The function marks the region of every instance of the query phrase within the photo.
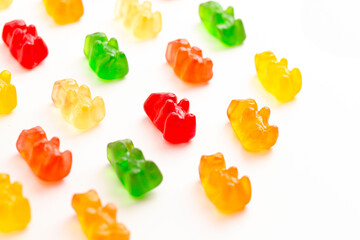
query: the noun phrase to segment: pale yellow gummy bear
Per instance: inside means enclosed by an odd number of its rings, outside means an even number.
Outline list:
[[[5,9],[9,7],[13,1],[14,0],[0,0],[0,10],[1,10]]]
[[[288,61],[283,58],[278,62],[275,56],[271,51],[267,51],[260,54],[255,54],[255,64],[257,72],[258,77],[260,81],[266,90],[272,94],[281,102],[287,102],[291,100],[298,94],[301,89],[302,85],[302,77],[299,69],[295,68],[289,72],[288,65]]]
[[[11,79],[11,74],[9,71],[5,70],[0,73],[0,114],[7,114],[11,112],[17,105],[17,95],[15,86],[10,83]]]
[[[63,79],[65,80],[56,81],[54,84],[52,94],[52,99],[56,107],[60,108],[63,116],[67,121],[73,124],[76,128],[81,129],[88,129],[93,127],[103,120],[105,116],[105,107],[104,102],[102,98],[98,96],[93,99],[91,98],[91,94],[89,88],[85,85],[78,86],[77,82],[73,79]]]
[[[134,36],[140,39],[146,39],[153,38],[157,36],[161,30],[162,26],[162,19],[160,11],[151,12],[151,2],[145,0],[141,5],[138,0],[118,0],[116,10],[116,16],[123,20],[124,26],[132,32]]]

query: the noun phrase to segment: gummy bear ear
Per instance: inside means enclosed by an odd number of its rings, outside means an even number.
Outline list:
[[[111,38],[108,42],[109,46],[110,46],[118,50],[119,50],[118,43],[117,39],[113,38]]]
[[[31,25],[28,26],[26,30],[26,32],[34,36],[35,37],[37,37],[38,36],[37,31],[35,26],[31,24]]]
[[[234,8],[230,6],[225,10],[226,13],[234,17]]]
[[[178,104],[178,106],[182,107],[182,108],[186,113],[189,112],[189,106],[190,104],[188,99],[185,98],[181,100]]]

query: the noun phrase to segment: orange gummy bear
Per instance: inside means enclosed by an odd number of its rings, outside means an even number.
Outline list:
[[[89,240],[128,240],[130,237],[130,233],[124,225],[116,222],[116,215],[117,209],[115,205],[111,203],[109,203],[103,207],[100,198],[95,190],[89,190],[88,192],[81,194],[75,194],[72,199],[72,206],[76,213],[80,222],[82,228],[86,235]]]
[[[270,114],[270,109],[267,107],[263,107],[259,112],[257,104],[254,99],[247,99],[245,100],[232,100],[227,110],[227,115],[236,134],[239,139],[246,150],[252,152],[257,152],[270,149],[276,142],[278,137],[278,126],[269,125],[268,121]]]
[[[240,179],[238,179],[238,171],[236,167],[231,167],[227,170],[224,158],[223,153],[216,153],[216,154],[205,156],[207,155],[202,156],[199,167],[199,175],[206,194],[208,197],[219,210],[224,213],[233,213],[242,210],[249,202],[251,198],[251,184],[248,177],[244,176]]]
[[[199,47],[191,47],[189,43],[186,39],[179,39],[168,43],[166,53],[166,57],[167,61],[174,71],[179,78],[186,82],[193,83],[205,83],[209,81],[213,77],[213,73],[212,69],[213,67],[213,63],[211,59],[207,58],[203,58],[202,51]]]
[[[72,164],[72,153],[69,151],[60,152],[59,149],[60,142],[58,137],[54,137],[49,141],[47,138],[46,134],[42,128],[38,126],[27,130],[23,130],[19,136],[16,145],[17,149],[22,156],[31,168],[35,175],[36,175],[42,180],[51,182],[55,181],[59,181],[66,177],[70,172]]]

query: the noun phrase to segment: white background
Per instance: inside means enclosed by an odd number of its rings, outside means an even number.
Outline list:
[[[41,0],[15,0],[10,8],[0,13],[0,27],[10,20],[23,19],[29,24],[34,24],[49,47],[49,55],[41,65],[30,71],[23,69],[12,56],[4,43],[0,43],[0,70],[9,69],[18,94],[18,106],[10,115],[0,116],[0,172],[10,173],[12,180],[20,181],[31,206],[32,219],[25,231],[0,236],[4,239],[79,239],[86,239],[71,205],[72,194],[94,189],[98,192],[103,203],[112,202],[118,206],[118,221],[124,223],[131,232],[131,240],[155,239],[160,240],[207,239],[360,239],[360,233],[360,174],[359,139],[360,99],[359,95],[360,41],[360,21],[358,1],[312,0],[295,1],[283,0],[221,0],[223,7],[234,6],[236,16],[243,20],[247,38],[241,47],[226,48],[205,30],[199,19],[198,7],[202,0],[153,0],[153,9],[162,11],[163,29],[156,39],[142,42],[134,40],[114,17],[115,1],[84,0],[85,14],[78,23],[58,27],[46,12]],[[251,181],[253,193],[251,201],[243,212],[231,215],[221,215],[206,197],[198,178],[198,166],[201,155],[222,152],[228,165],[238,167],[240,175],[248,175]],[[163,183],[143,199],[134,201],[119,182],[106,157],[106,146],[108,142],[131,137],[136,147],[142,150],[146,158],[155,161],[164,175]],[[15,144],[21,130],[41,125],[49,137],[59,136],[62,150],[72,150],[73,164],[69,177],[58,183],[46,183],[39,180],[18,153]],[[190,111],[197,116],[197,134],[189,144],[169,145],[143,112],[143,103],[151,92],[173,91],[180,98],[187,97],[190,101]],[[271,110],[270,123],[279,126],[278,143],[268,152],[256,154],[246,152],[237,139],[226,116],[227,107],[231,99],[254,98],[260,107],[269,106]],[[98,126],[88,132],[78,132],[64,120],[51,101],[52,83],[63,78],[71,78],[89,86],[94,96],[103,96],[106,107],[106,117]],[[254,64],[254,54],[271,49],[278,58],[288,58],[290,68],[299,67],[303,77],[303,88],[294,101],[284,104],[278,103],[275,98],[264,90],[257,79]],[[124,80],[103,83],[91,69],[83,54],[84,37],[96,31],[103,31],[110,37],[116,37],[129,62],[130,71]],[[214,77],[207,86],[191,86],[178,79],[164,58],[167,42],[183,37],[203,50],[204,55],[214,61]]]

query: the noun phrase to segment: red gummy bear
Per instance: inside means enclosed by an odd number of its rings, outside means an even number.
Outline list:
[[[35,26],[33,25],[26,26],[25,22],[22,20],[15,20],[5,24],[2,35],[3,40],[10,49],[11,53],[14,57],[22,66],[26,68],[31,69],[35,67],[47,57],[48,53],[48,49],[45,43],[42,38],[38,36]]]
[[[184,143],[189,141],[195,136],[196,130],[196,118],[194,114],[189,113],[189,101],[186,99],[182,99],[178,104],[176,95],[172,93],[152,93],[147,99],[144,104],[144,109],[149,118],[151,119],[154,124],[163,134],[164,139],[172,143]]]
[[[71,169],[72,161],[72,155],[70,151],[66,151],[62,152],[59,151],[59,144],[60,146],[59,138],[55,137],[48,141],[46,134],[42,128],[38,126],[28,130],[23,130],[20,135],[17,141],[16,145],[17,149],[22,156],[27,162],[31,168],[34,173],[42,180],[51,182],[54,181],[58,181],[62,179],[68,175]]]
[[[166,57],[167,61],[174,70],[177,76],[186,82],[193,83],[205,83],[209,81],[213,76],[213,70],[212,72],[213,63],[211,59],[207,58],[203,58],[202,50],[197,47],[191,47],[189,43],[186,39],[179,39],[169,43],[167,47],[166,53]]]

